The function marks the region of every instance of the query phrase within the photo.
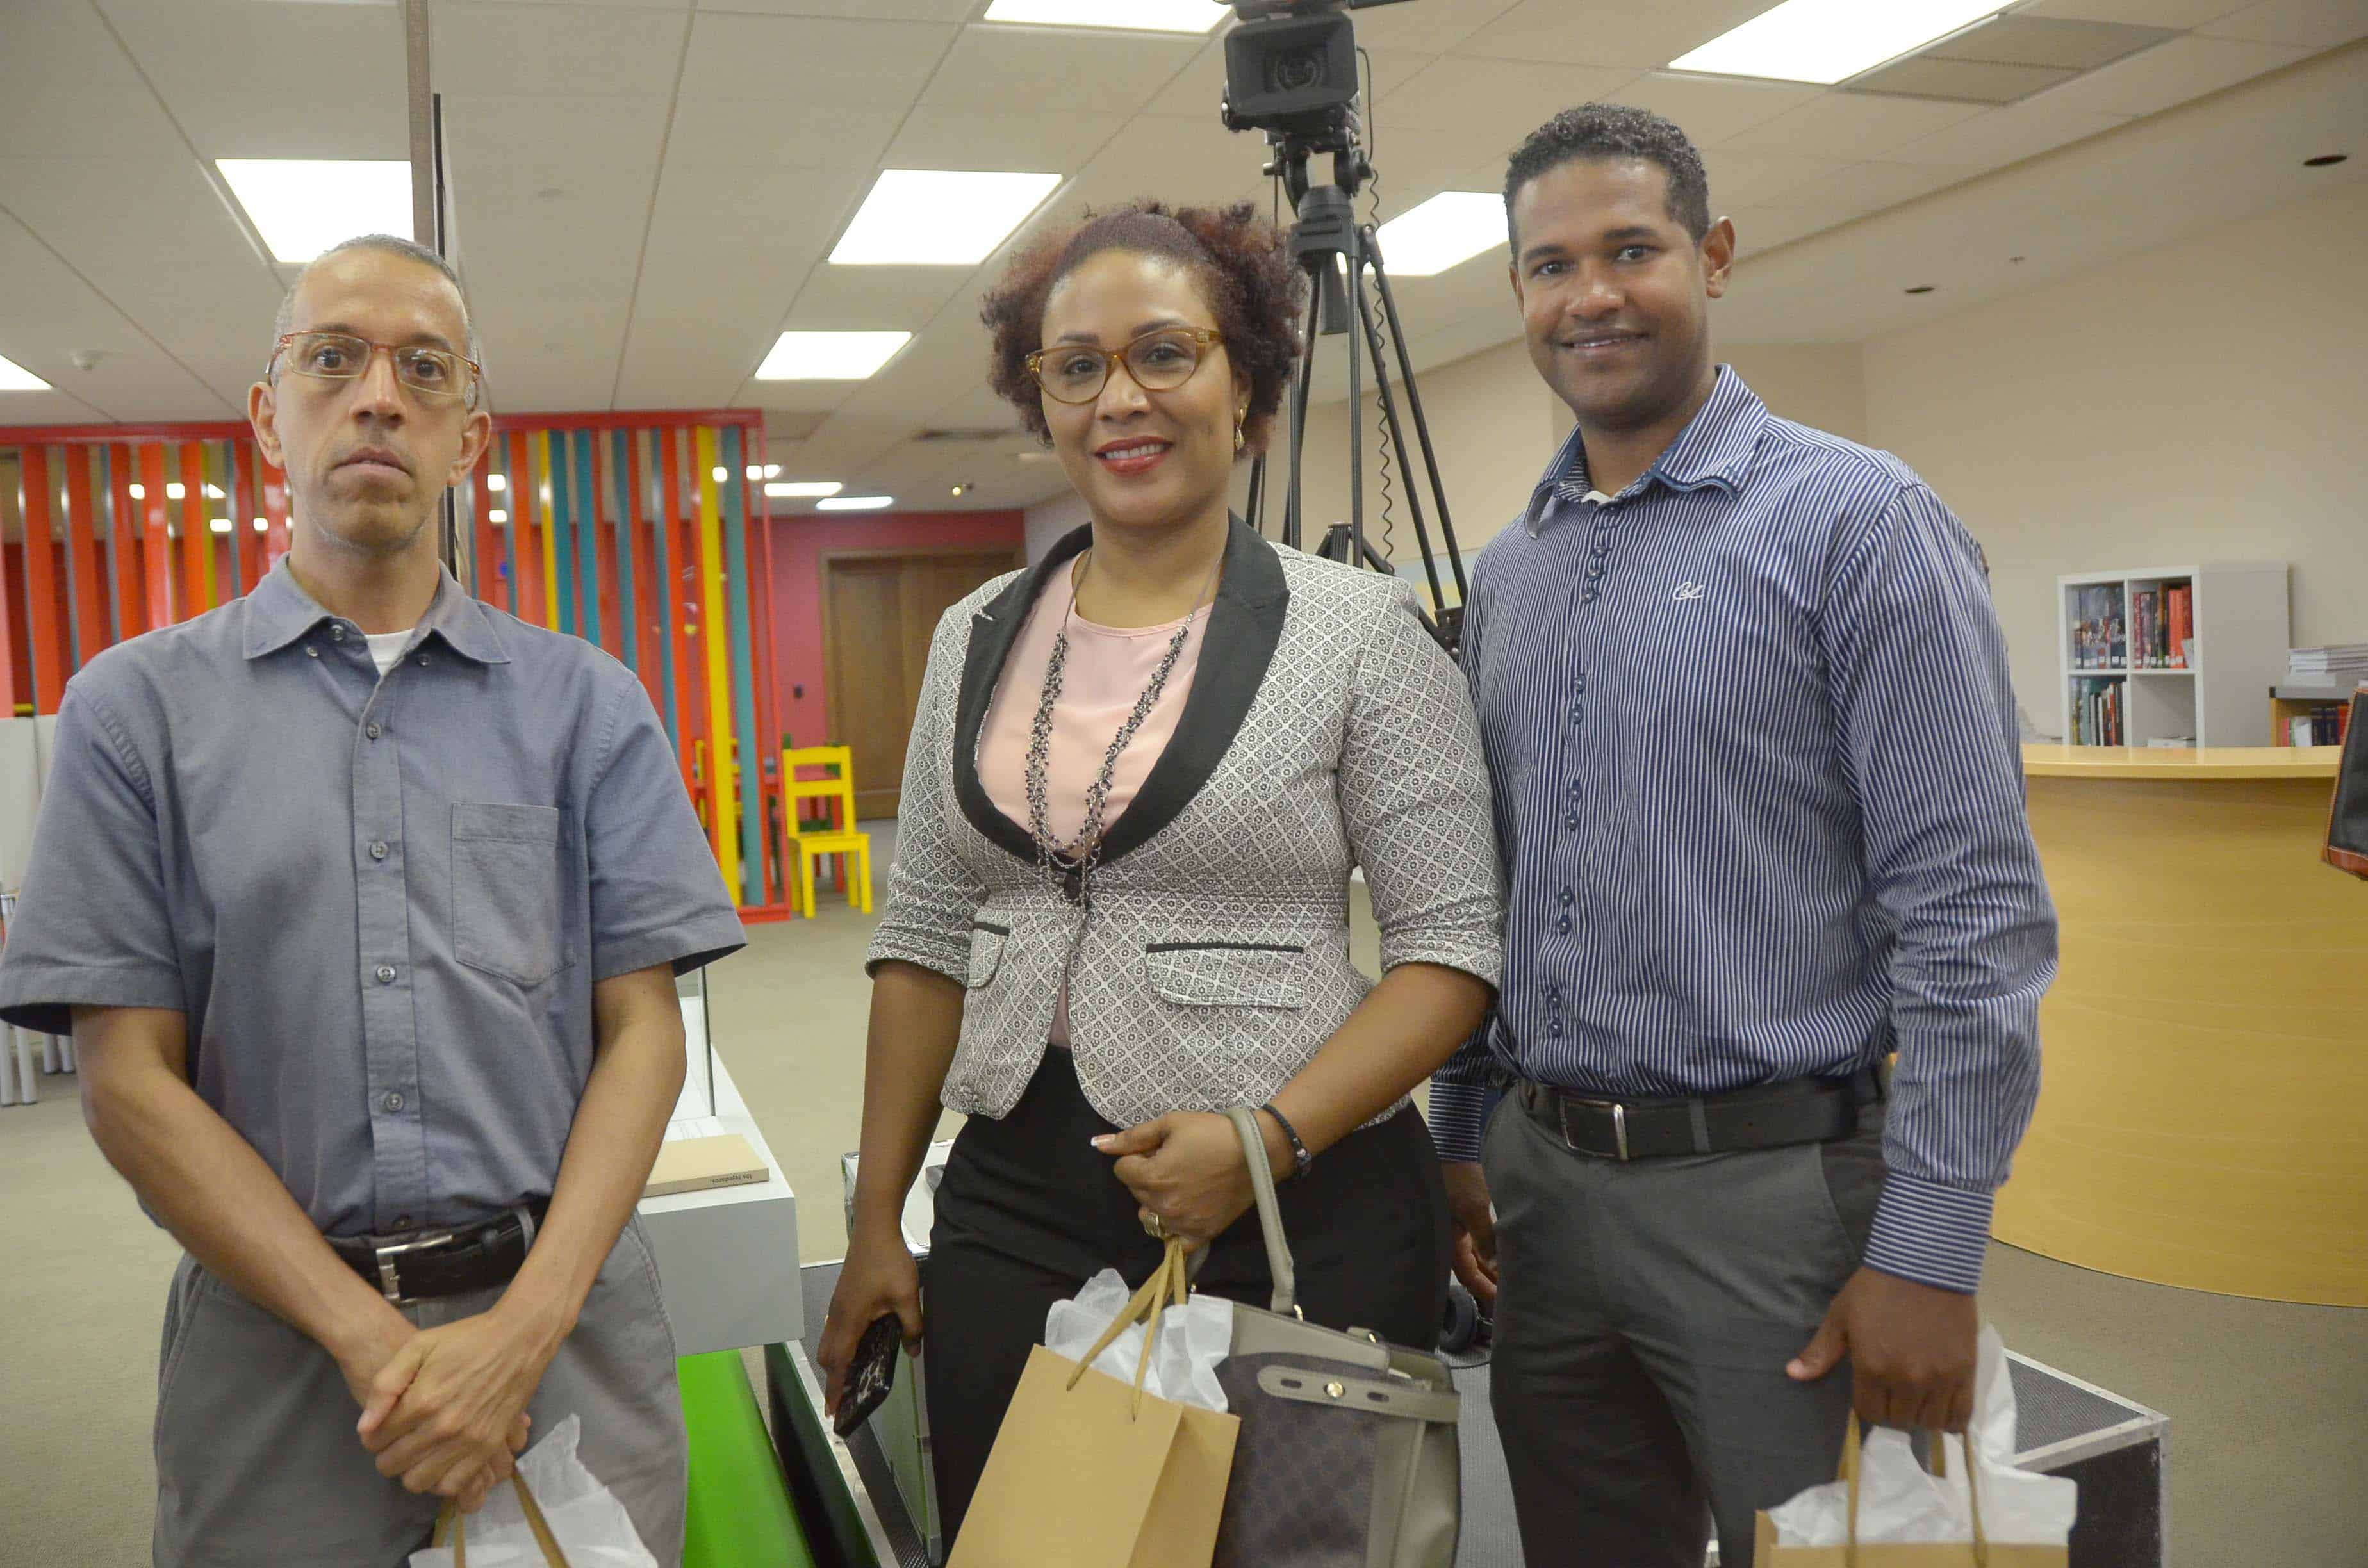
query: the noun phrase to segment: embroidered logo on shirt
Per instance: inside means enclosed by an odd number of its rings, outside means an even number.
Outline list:
[[[1704,596],[1706,589],[1704,585],[1691,583],[1687,583],[1679,586],[1674,595],[1674,599],[1679,601],[1698,599]]]

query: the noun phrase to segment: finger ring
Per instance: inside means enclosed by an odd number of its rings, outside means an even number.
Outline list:
[[[1142,1220],[1142,1226],[1145,1233],[1154,1239],[1165,1241],[1171,1236],[1163,1219],[1157,1212],[1146,1210]]]

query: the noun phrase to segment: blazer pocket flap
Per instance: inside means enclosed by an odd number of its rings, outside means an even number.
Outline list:
[[[560,840],[562,815],[560,808],[528,804],[457,802],[452,805],[451,835],[455,840],[510,842],[552,846]]]
[[[972,928],[966,983],[969,989],[977,989],[992,983],[999,968],[1009,936],[1008,927],[980,922]]]
[[[1303,948],[1238,944],[1155,944],[1145,950],[1145,972],[1155,991],[1167,1002],[1184,1006],[1300,1008],[1304,1001],[1300,970],[1305,960]]]

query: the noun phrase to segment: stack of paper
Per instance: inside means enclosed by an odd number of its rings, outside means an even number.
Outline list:
[[[2368,644],[2341,644],[2291,649],[2288,679],[2297,685],[2349,685],[2357,680],[2368,680]]]

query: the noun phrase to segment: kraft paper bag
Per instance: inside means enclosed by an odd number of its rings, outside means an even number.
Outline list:
[[[1767,1510],[1757,1513],[1754,1562],[1757,1568],[2068,1568],[2068,1548],[2061,1539],[2046,1545],[1988,1540],[1982,1519],[1979,1458],[1968,1452],[1964,1465],[1970,1521],[1970,1539],[1941,1541],[1886,1541],[1860,1539],[1861,1476],[1861,1429],[1855,1415],[1851,1415],[1839,1477],[1848,1487],[1848,1539],[1842,1543],[1813,1546],[1780,1545],[1777,1524]],[[1946,1439],[1935,1436],[1935,1478],[1945,1476]]]
[[[1166,1304],[1187,1296],[1181,1247],[1172,1242],[1163,1263],[1081,1362],[1035,1346],[1002,1423],[947,1568],[1207,1568],[1213,1555],[1239,1427],[1238,1417],[1145,1394],[1143,1383]],[[1147,1312],[1150,1321],[1133,1384],[1092,1369],[1091,1363],[1110,1341]]]

